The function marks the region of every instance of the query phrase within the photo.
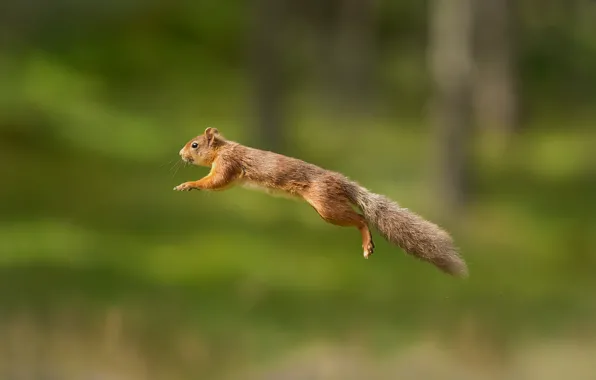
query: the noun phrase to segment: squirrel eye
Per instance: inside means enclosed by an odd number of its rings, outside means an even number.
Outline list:
[[[191,146],[193,148],[197,148],[198,147],[198,143],[197,142],[193,142]]]

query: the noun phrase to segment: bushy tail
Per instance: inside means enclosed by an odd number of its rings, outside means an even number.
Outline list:
[[[367,222],[373,225],[385,239],[401,248],[406,252],[420,259],[433,264],[446,273],[460,277],[467,277],[468,271],[466,263],[459,255],[451,237],[448,233],[435,224],[424,219],[406,208],[402,208],[396,203],[385,196],[373,193],[355,183],[350,182],[347,190],[352,202],[361,209]]]

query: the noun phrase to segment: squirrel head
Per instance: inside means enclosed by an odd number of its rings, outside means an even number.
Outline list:
[[[216,128],[208,127],[203,134],[198,136],[186,143],[179,153],[183,161],[200,166],[210,166],[215,159],[219,148],[225,143],[225,139],[220,134]]]

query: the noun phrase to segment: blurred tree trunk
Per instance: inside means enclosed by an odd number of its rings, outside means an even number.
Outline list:
[[[341,102],[347,102],[349,106],[355,104],[361,104],[367,100],[371,94],[375,59],[375,31],[376,19],[375,15],[377,0],[341,0],[338,5],[338,14],[334,46],[333,79],[336,94]]]
[[[517,130],[519,125],[518,114],[518,85],[516,67],[516,54],[515,37],[516,33],[515,0],[477,0],[475,5],[477,10],[477,37],[476,44],[477,72],[475,94],[476,117],[480,127],[489,130],[491,138],[491,146],[499,151],[506,147],[513,133]]]
[[[341,5],[341,0],[336,0],[318,1],[316,0],[311,2],[312,6],[312,17],[305,21],[314,25],[313,39],[316,48],[314,56],[316,57],[313,63],[314,69],[317,77],[316,79],[320,86],[319,90],[323,93],[325,99],[327,99],[327,95],[334,95],[331,90],[334,86],[334,76],[335,66],[333,57],[334,53],[334,38],[336,27],[337,11]]]
[[[437,164],[437,189],[444,218],[452,218],[462,211],[467,199],[469,141],[472,121],[472,69],[473,65],[472,42],[473,31],[472,22],[473,17],[472,6],[473,0],[433,0],[430,5],[429,12],[430,21],[429,62],[433,84],[432,107],[431,114],[436,140]]]
[[[285,145],[283,132],[284,120],[284,98],[283,58],[282,51],[285,11],[286,5],[284,0],[255,0],[254,4],[252,52],[252,63],[254,87],[254,97],[256,113],[256,123],[259,145],[265,149],[281,151]]]

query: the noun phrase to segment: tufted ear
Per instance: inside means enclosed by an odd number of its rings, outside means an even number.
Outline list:
[[[217,128],[207,127],[204,133],[207,139],[208,145],[208,146],[212,146],[217,136],[219,136],[219,132]]]

